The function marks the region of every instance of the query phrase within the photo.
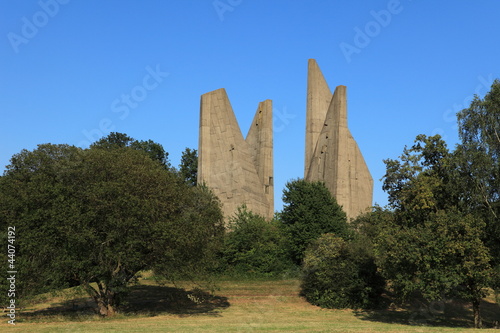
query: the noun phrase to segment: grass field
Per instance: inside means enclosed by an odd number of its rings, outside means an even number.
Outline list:
[[[70,299],[66,297],[51,297],[29,307],[16,315],[19,321],[15,326],[8,325],[6,315],[0,324],[0,331],[25,332],[249,332],[257,331],[280,332],[471,332],[472,316],[469,306],[458,302],[436,302],[429,306],[415,305],[413,309],[387,309],[368,312],[349,310],[329,310],[310,305],[299,296],[299,280],[255,281],[218,281],[219,289],[214,296],[192,289],[193,285],[185,284],[159,286],[149,280],[142,280],[140,285],[136,286],[125,302],[120,314],[112,318],[103,319],[93,314],[90,300],[83,296]],[[491,298],[482,303],[485,326],[491,327],[494,320],[500,320],[500,308]]]

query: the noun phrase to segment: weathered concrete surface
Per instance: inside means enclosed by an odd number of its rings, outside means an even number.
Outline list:
[[[198,170],[198,184],[204,183],[212,189],[222,202],[224,215],[226,219],[234,214],[239,206],[245,203],[248,209],[267,218],[272,218],[274,213],[273,155],[272,103],[270,99],[260,103],[258,107],[246,139],[244,140],[226,93],[223,88],[201,95]]]
[[[347,99],[345,86],[337,86],[333,96],[315,60],[310,58],[308,66],[308,77],[307,100],[305,170],[304,179],[311,181],[323,181],[337,201],[343,208],[349,218],[354,218],[360,214],[367,211],[372,204],[373,188],[373,180],[359,148],[347,126]]]

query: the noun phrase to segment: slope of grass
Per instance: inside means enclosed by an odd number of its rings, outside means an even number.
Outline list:
[[[159,286],[148,280],[143,280],[140,285],[136,286],[126,300],[119,315],[112,318],[101,318],[93,314],[90,299],[79,295],[72,299],[65,297],[55,297],[31,306],[18,314],[19,322],[15,327],[7,324],[7,316],[0,324],[0,331],[27,332],[250,332],[257,331],[280,332],[454,332],[471,332],[472,316],[469,305],[458,302],[438,302],[431,304],[417,304],[411,309],[388,309],[373,311],[329,310],[310,305],[299,296],[299,282],[295,280],[251,281],[218,281],[219,290],[213,296],[195,289],[193,285],[186,283],[177,285]],[[485,325],[491,325],[494,320],[500,320],[500,307],[490,299],[483,303]]]

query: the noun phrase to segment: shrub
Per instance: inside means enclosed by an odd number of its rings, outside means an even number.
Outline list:
[[[249,211],[244,206],[239,208],[237,213],[230,221],[230,227],[229,231],[226,235],[223,256],[223,263],[226,273],[260,276],[277,276],[291,269],[293,265],[288,257],[284,244],[284,237],[277,221],[266,221],[264,218]]]
[[[367,308],[375,306],[383,289],[384,281],[377,273],[373,257],[362,242],[354,241],[348,242],[332,233],[323,235],[309,246],[306,250],[302,269],[303,273],[301,289],[301,293],[310,303],[327,308]]]
[[[301,264],[304,256],[304,252],[309,244],[325,233],[334,233],[343,238],[349,238],[350,234],[347,222],[346,216],[323,182],[311,182],[300,179],[288,182],[283,193],[284,208],[280,216],[283,228],[287,237],[289,251],[291,257],[297,265]]]

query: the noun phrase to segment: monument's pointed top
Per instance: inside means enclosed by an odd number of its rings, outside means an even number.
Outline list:
[[[203,96],[217,95],[219,94],[226,95],[227,97],[227,93],[225,89],[225,88],[218,88],[220,89],[216,89],[212,91],[208,92],[204,94],[201,95]]]
[[[319,93],[331,94],[331,90],[330,90],[321,70],[315,59],[308,59],[308,77],[309,89]]]

